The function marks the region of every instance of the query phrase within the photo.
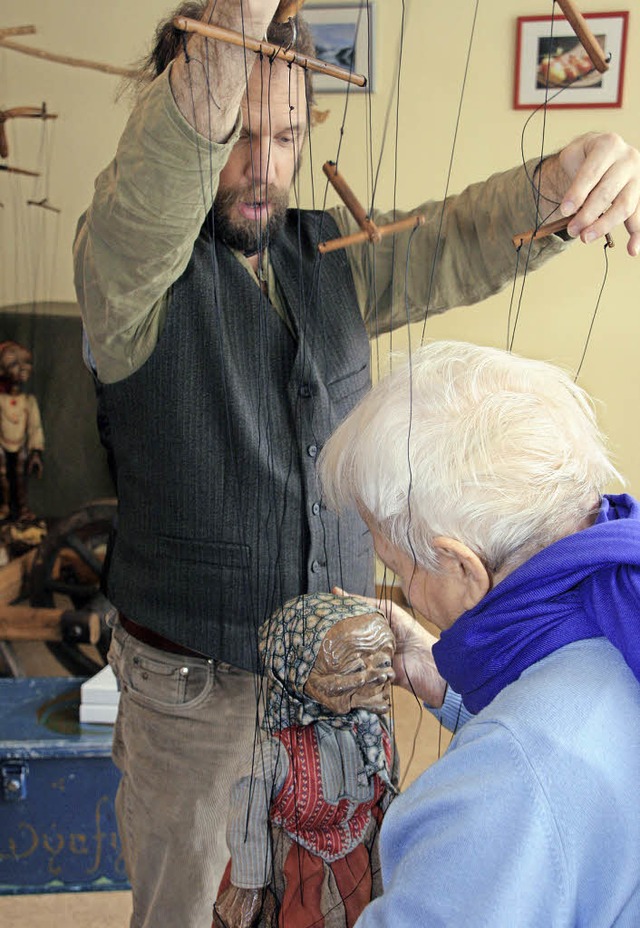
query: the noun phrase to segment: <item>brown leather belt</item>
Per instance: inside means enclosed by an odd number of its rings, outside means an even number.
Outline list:
[[[118,615],[121,626],[131,636],[141,642],[162,651],[185,656],[200,658],[206,658],[206,655],[181,645],[166,638],[146,627],[140,625],[134,622],[119,612]]]

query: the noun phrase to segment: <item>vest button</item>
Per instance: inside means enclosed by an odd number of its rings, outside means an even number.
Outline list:
[[[315,502],[312,506],[312,513],[317,516],[320,512],[320,504],[319,502]]]
[[[307,447],[307,452],[310,457],[315,457],[317,454],[318,450],[317,445],[313,444],[312,444]]]
[[[299,391],[299,395],[306,398],[310,397],[312,394],[311,386],[305,383],[300,386]]]
[[[317,560],[314,560],[311,565],[311,570],[315,573],[319,573],[321,570],[323,565]]]

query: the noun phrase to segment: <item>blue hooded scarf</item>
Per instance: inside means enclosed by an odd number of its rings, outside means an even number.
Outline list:
[[[439,672],[462,697],[466,707],[475,714],[489,704],[502,689],[519,678],[525,669],[570,642],[605,636],[621,652],[636,678],[640,680],[640,505],[629,495],[603,496],[596,521],[592,526],[559,540],[535,555],[501,581],[472,609],[462,614],[433,647],[433,654]]]

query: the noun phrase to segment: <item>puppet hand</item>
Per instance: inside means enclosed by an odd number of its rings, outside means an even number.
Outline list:
[[[393,663],[395,674],[395,684],[403,687],[434,708],[440,707],[443,702],[446,684],[437,670],[432,654],[432,646],[438,639],[420,625],[416,619],[392,600],[379,601],[373,598],[360,597],[375,608],[380,610],[386,615],[395,638],[395,651]],[[346,595],[344,590],[334,587],[332,591],[339,595]]]
[[[276,928],[276,903],[272,891],[267,887],[249,889],[239,888],[232,884],[223,892],[214,905],[213,913],[212,928],[252,928],[259,923],[267,928]]]
[[[29,454],[27,462],[27,470],[28,474],[34,474],[39,478],[41,478],[43,473],[43,466],[42,453],[38,450],[32,450]]]
[[[560,201],[560,212],[565,216],[576,214],[567,227],[569,234],[587,243],[599,238],[623,222],[629,234],[628,253],[633,256],[640,254],[640,153],[615,133],[587,133],[571,142],[557,155],[544,162],[542,168],[543,195]]]

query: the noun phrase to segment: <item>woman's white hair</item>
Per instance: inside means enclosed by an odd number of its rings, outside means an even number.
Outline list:
[[[433,539],[439,536],[453,537],[469,546],[492,572],[517,565],[554,541],[577,530],[586,517],[595,511],[608,480],[623,480],[611,463],[588,396],[562,369],[548,363],[528,359],[497,349],[443,340],[416,350],[410,360],[374,387],[334,433],[322,451],[319,464],[325,504],[337,510],[354,505],[371,518],[384,537],[427,569],[439,569]]]

